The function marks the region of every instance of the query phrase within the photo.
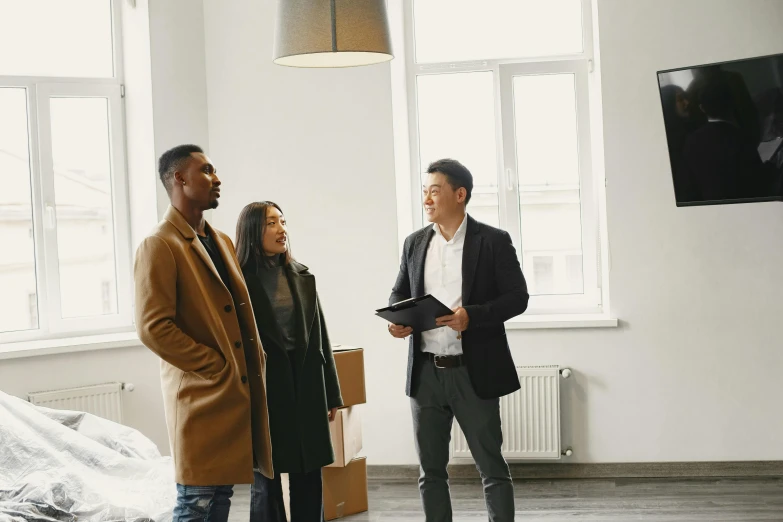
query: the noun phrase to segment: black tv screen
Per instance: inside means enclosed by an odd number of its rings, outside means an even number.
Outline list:
[[[676,202],[680,206],[783,200],[781,177],[783,173],[783,54],[720,63],[657,72]]]

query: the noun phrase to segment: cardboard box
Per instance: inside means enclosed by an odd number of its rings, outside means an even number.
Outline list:
[[[366,395],[364,366],[363,349],[349,346],[339,345],[333,345],[333,354],[338,375],[339,382],[344,403],[343,408],[366,403]]]
[[[355,406],[338,410],[335,420],[330,423],[331,440],[335,455],[335,462],[327,467],[346,467],[358,454],[362,448],[362,421],[360,412]]]
[[[323,468],[323,491],[325,520],[332,520],[346,516],[364,512],[368,510],[367,468],[365,458],[358,458],[351,461],[345,468]]]

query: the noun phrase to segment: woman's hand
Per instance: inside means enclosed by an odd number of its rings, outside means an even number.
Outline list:
[[[330,422],[334,421],[336,417],[336,415],[338,408],[331,408],[328,413],[328,417]]]

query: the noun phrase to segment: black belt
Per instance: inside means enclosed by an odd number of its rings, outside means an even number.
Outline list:
[[[436,368],[442,369],[462,367],[465,363],[462,354],[458,355],[438,355],[428,352],[424,352],[428,359],[432,361]]]

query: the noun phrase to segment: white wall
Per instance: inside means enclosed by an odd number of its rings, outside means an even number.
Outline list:
[[[193,143],[209,149],[207,97],[205,72],[204,33],[213,30],[205,20],[202,0],[175,0],[155,1],[145,0],[149,8],[149,26],[151,47],[152,97],[154,120],[155,167],[161,154],[172,147],[182,144]],[[167,194],[158,181],[157,186],[158,215],[162,216],[169,203]]]
[[[123,61],[125,94],[124,105],[126,132],[126,152],[129,186],[129,198],[131,202],[131,246],[133,252],[157,221],[157,193],[159,184],[155,175],[156,167],[154,141],[154,120],[152,102],[151,46],[148,1],[141,0],[133,6],[128,2],[122,2],[123,42]]]
[[[564,383],[564,442],[575,447],[573,462],[694,461],[782,458],[783,418],[776,413],[783,386],[777,378],[783,365],[778,332],[778,297],[783,291],[779,267],[783,265],[783,205],[765,204],[678,209],[674,203],[655,74],[659,69],[782,52],[783,3],[773,0],[599,0],[608,210],[613,311],[622,321],[622,327],[614,330],[512,331],[509,336],[518,364],[559,364],[573,367],[576,377]],[[365,410],[365,450],[373,464],[415,463],[408,401],[403,394],[406,343],[393,341],[371,311],[385,302],[397,270],[394,183],[389,66],[333,71],[303,71],[280,68],[271,63],[274,17],[273,2],[205,0],[208,97],[211,153],[226,182],[215,223],[231,234],[241,205],[264,197],[278,201],[288,215],[295,253],[315,272],[334,341],[366,347],[369,403]]]
[[[776,377],[783,365],[777,337],[778,296],[783,290],[783,282],[776,274],[783,258],[783,245],[777,240],[783,230],[783,207],[779,203],[680,209],[675,208],[655,73],[660,69],[783,52],[779,29],[783,18],[783,4],[775,1],[705,0],[655,0],[647,1],[599,0],[608,217],[612,272],[610,276],[613,312],[624,322],[620,331],[562,332],[512,335],[516,358],[534,363],[550,361],[573,366],[579,373],[571,392],[573,428],[568,434],[579,460],[606,462],[621,461],[782,459],[783,450],[772,442],[783,437],[783,420],[775,412],[783,386]]]

